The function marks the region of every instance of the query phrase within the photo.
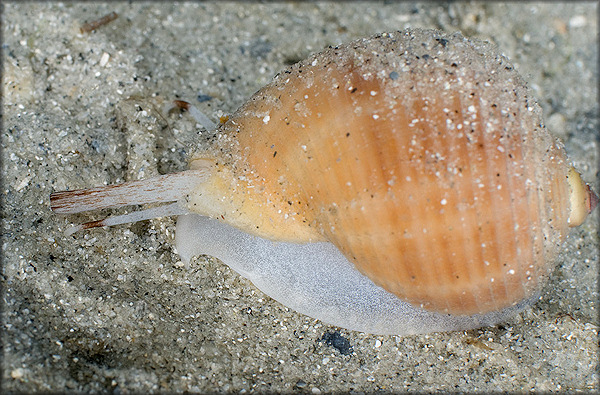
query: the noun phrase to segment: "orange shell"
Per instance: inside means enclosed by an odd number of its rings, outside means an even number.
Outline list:
[[[460,35],[418,30],[379,35],[321,52],[277,75],[273,82],[259,91],[218,129],[217,154],[202,153],[196,156],[218,155],[233,172],[234,180],[223,189],[233,188],[232,206],[245,207],[243,215],[262,225],[252,232],[269,238],[308,240],[324,238],[334,243],[355,266],[378,285],[417,306],[430,310],[460,315],[495,311],[514,304],[537,292],[552,266],[557,249],[566,235],[569,210],[568,165],[564,151],[542,126],[541,110],[512,66],[488,44],[468,40]],[[286,221],[307,231],[291,230],[289,235],[278,225]]]

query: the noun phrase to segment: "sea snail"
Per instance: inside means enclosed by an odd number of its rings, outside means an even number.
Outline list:
[[[218,257],[271,296],[295,310],[345,328],[380,334],[404,334],[465,329],[497,323],[533,300],[551,269],[569,227],[580,225],[599,200],[569,163],[563,148],[544,128],[540,108],[517,72],[491,45],[452,34],[429,30],[410,30],[377,35],[328,49],[294,65],[279,74],[215,130],[214,145],[198,149],[190,159],[189,170],[120,185],[53,193],[50,206],[57,213],[73,213],[101,208],[155,202],[176,203],[77,226],[74,230],[134,221],[164,215],[179,215],[176,236],[177,249],[184,261],[203,253]]]

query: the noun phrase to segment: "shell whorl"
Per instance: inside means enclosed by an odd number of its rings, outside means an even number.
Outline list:
[[[268,238],[303,241],[324,238],[334,243],[357,268],[380,286],[415,305],[429,310],[457,314],[485,313],[512,305],[536,292],[549,271],[557,249],[566,234],[569,211],[568,167],[564,151],[544,129],[539,106],[533,101],[523,81],[508,62],[488,44],[468,40],[458,34],[413,30],[379,35],[329,49],[302,62],[277,75],[273,82],[259,91],[217,130],[221,137],[214,148],[233,176],[224,183],[231,191],[231,207],[246,207],[236,215],[243,217],[248,230]],[[204,151],[199,156],[218,156]],[[281,224],[292,224],[288,232]]]

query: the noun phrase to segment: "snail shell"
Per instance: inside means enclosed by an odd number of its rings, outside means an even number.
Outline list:
[[[222,215],[236,215],[235,208],[244,206],[244,224],[235,224],[262,237],[298,241],[326,239],[334,244],[361,272],[383,288],[426,310],[459,314],[483,313],[505,308],[533,294],[548,273],[557,250],[566,235],[570,210],[568,175],[569,168],[564,149],[543,129],[540,107],[531,98],[525,84],[508,63],[484,44],[471,42],[457,34],[448,36],[428,31],[413,31],[385,34],[323,51],[277,75],[272,83],[260,90],[218,130],[227,137],[219,141],[220,157],[233,172],[233,182],[226,187],[233,208]],[[206,204],[204,192],[191,195],[189,208]]]
[[[194,177],[179,199],[187,211],[213,217],[180,216],[177,232],[178,250],[186,260],[219,239],[228,241],[208,252],[225,260],[256,262],[254,267],[240,265],[235,269],[249,277],[262,289],[298,310],[339,325],[374,332],[395,333],[394,329],[359,323],[360,313],[349,323],[342,317],[329,319],[331,312],[314,312],[285,288],[302,282],[302,276],[316,277],[313,287],[302,290],[307,298],[325,299],[329,280],[346,296],[322,310],[342,309],[354,292],[335,276],[347,269],[355,282],[367,282],[381,298],[360,303],[364,312],[379,304],[390,306],[378,319],[397,312],[396,301],[424,326],[450,312],[454,323],[434,327],[430,330],[463,328],[497,321],[516,308],[538,292],[570,227],[580,224],[598,200],[568,163],[563,147],[544,129],[540,110],[520,76],[490,45],[435,31],[410,30],[379,35],[327,49],[287,69],[257,93],[216,130],[214,144],[195,153],[189,163]],[[293,261],[294,254],[307,255],[272,277],[253,273],[261,262]],[[260,259],[239,250],[241,243],[252,244]],[[426,331],[410,325],[397,333]],[[330,264],[329,274],[313,275]],[[295,274],[293,266],[304,265],[304,270]],[[348,261],[365,276],[358,275]]]

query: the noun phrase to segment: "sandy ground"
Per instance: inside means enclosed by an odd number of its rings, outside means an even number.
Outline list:
[[[267,391],[342,392],[401,391],[535,391],[598,390],[598,213],[571,234],[557,267],[538,304],[502,325],[463,332],[410,336],[374,336],[331,327],[279,305],[215,259],[201,258],[186,270],[173,249],[174,219],[167,218],[64,236],[68,223],[100,218],[114,211],[66,217],[50,213],[48,197],[52,191],[101,185],[185,169],[189,145],[202,140],[201,130],[186,114],[161,115],[162,103],[179,97],[194,102],[214,119],[233,111],[283,67],[327,46],[378,32],[413,27],[435,27],[495,42],[526,78],[544,110],[548,128],[565,143],[574,164],[597,189],[598,83],[597,3],[451,3],[321,3],[315,4],[167,3],[5,3],[2,17],[3,91],[2,167],[3,231],[3,388],[6,393],[21,391],[189,391],[258,392]],[[115,10],[118,19],[90,33],[80,33],[80,26]],[[322,338],[347,340],[338,349]],[[209,95],[213,100],[197,102],[200,95]]]

